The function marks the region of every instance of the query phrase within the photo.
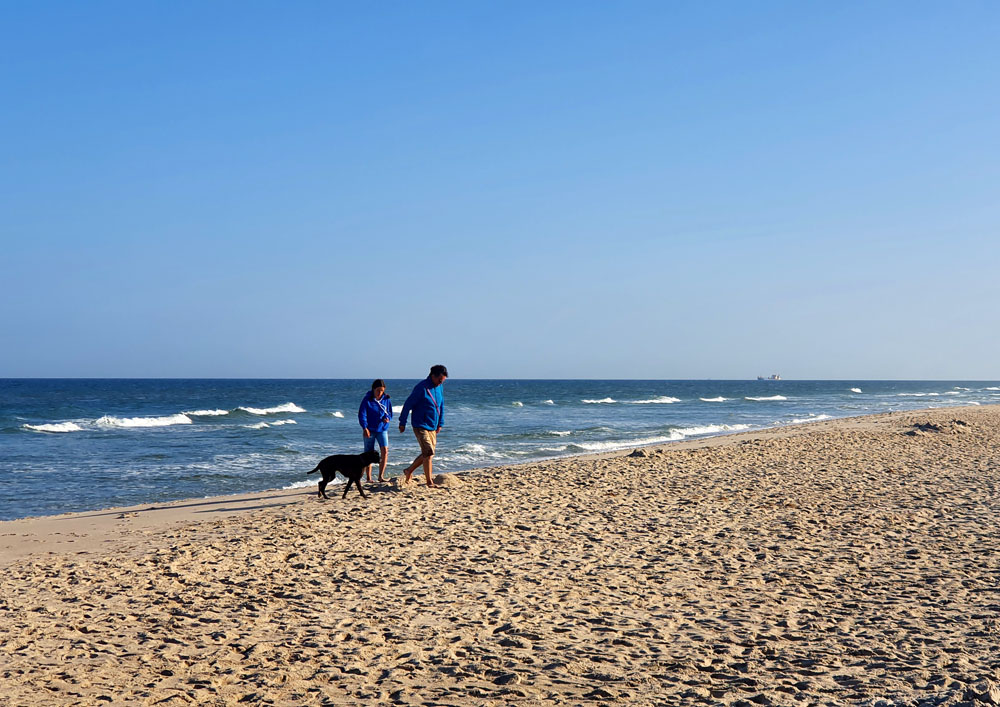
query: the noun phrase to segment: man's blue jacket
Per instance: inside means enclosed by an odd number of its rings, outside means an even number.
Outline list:
[[[436,430],[444,425],[444,403],[442,385],[435,386],[430,377],[427,378],[417,384],[405,402],[398,423],[405,428],[408,416],[412,410],[412,417],[411,422],[414,427],[428,430]]]

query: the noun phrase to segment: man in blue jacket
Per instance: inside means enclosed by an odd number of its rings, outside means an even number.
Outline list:
[[[421,452],[404,472],[406,483],[411,480],[413,473],[422,463],[427,486],[434,487],[432,476],[432,461],[436,446],[436,437],[444,422],[443,384],[448,375],[446,367],[442,365],[433,365],[428,377],[416,385],[404,404],[399,420],[399,429],[402,434],[405,430],[407,420],[412,410],[412,424]]]

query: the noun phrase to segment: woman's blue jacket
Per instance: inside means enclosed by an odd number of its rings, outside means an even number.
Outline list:
[[[364,396],[359,409],[358,415],[360,426],[374,432],[381,432],[389,429],[389,423],[382,419],[387,416],[391,422],[393,415],[391,400],[388,394],[383,394],[381,400],[376,400],[371,390]]]

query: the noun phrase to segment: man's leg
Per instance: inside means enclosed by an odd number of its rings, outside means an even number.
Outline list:
[[[432,472],[433,456],[426,456],[423,461],[423,465],[426,482],[426,485],[430,487],[434,487]]]
[[[425,457],[422,453],[416,457],[413,462],[408,468],[404,470],[404,477],[406,482],[410,482],[414,471],[417,468],[422,464]]]
[[[425,447],[425,443],[421,436],[421,431],[417,428],[413,426],[413,432],[420,448],[420,452],[413,462],[404,472],[404,477],[407,484],[411,481],[413,472],[423,463],[426,456],[427,449]]]
[[[428,487],[434,487],[432,471],[433,471],[433,457],[436,445],[436,431],[424,431],[422,441],[421,448],[424,455],[423,465],[426,483]]]

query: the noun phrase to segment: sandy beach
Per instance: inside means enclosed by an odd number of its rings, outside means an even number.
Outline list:
[[[1000,705],[1000,408],[941,409],[829,421],[603,455],[481,470],[441,478],[445,488],[373,486],[370,497],[317,501],[313,489],[262,493],[0,523],[0,705],[361,704],[443,705],[710,704],[739,705]]]

